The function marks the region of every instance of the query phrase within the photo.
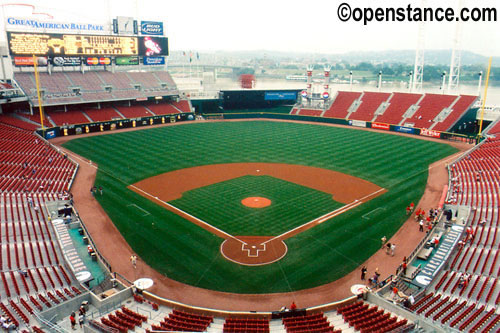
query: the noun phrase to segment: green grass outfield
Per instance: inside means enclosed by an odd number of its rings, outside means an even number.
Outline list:
[[[244,176],[185,192],[182,197],[169,203],[182,210],[232,235],[277,236],[341,207],[343,204],[333,200],[332,195],[296,184],[269,176]],[[270,206],[257,209],[244,206],[240,201],[246,198],[255,196],[265,197],[273,202]]]
[[[96,197],[133,249],[151,266],[173,279],[198,287],[230,292],[247,293],[285,292],[318,286],[338,279],[355,269],[379,248],[381,236],[392,236],[406,219],[405,208],[411,201],[418,202],[425,189],[428,165],[457,151],[449,145],[400,136],[319,125],[264,121],[194,123],[77,139],[67,142],[64,147],[100,164],[95,185],[104,187],[104,195]],[[365,179],[385,188],[388,192],[350,211],[287,240],[288,252],[284,258],[274,264],[252,267],[239,265],[224,259],[219,250],[222,239],[168,211],[128,189],[128,185],[161,173],[194,166],[236,162],[289,163],[330,169]],[[215,210],[219,207],[208,205],[208,209]]]

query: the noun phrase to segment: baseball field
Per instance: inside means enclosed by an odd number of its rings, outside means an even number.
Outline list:
[[[426,186],[429,164],[457,152],[455,148],[445,144],[400,136],[319,125],[268,121],[194,123],[76,139],[67,142],[63,146],[99,165],[95,185],[103,187],[104,193],[96,198],[135,252],[149,265],[172,279],[201,288],[238,293],[263,293],[286,292],[314,287],[336,280],[352,271],[380,248],[380,237],[393,235],[406,219],[405,207],[411,202],[418,202]]]

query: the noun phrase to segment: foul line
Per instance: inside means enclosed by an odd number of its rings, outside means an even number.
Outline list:
[[[385,211],[385,209],[381,207],[379,207],[367,213],[362,216],[363,219],[369,220],[372,218],[368,217],[368,216],[373,213],[378,211],[381,210]]]
[[[138,209],[144,212],[146,214],[143,214],[143,218],[145,216],[151,215],[148,211],[142,208],[135,204],[131,204],[127,205],[127,207],[134,206]]]
[[[236,240],[242,243],[247,244],[247,243],[220,229],[194,216],[168,203],[160,199],[156,196],[154,196],[137,187],[133,185],[129,185],[131,187],[142,193],[146,196],[152,198],[157,201],[161,202],[163,205],[167,206],[178,213],[188,216],[192,219],[193,219],[202,224],[206,226],[210,229],[214,229],[218,231],[220,233],[228,237]]]
[[[297,230],[301,228],[303,228],[308,225],[316,224],[320,224],[324,222],[333,217],[334,217],[359,205],[363,202],[356,200],[352,202],[351,203],[341,207],[320,217],[294,228],[280,235],[274,237],[268,240],[261,244],[264,244],[271,241],[282,238],[286,238],[285,236],[296,231]]]
[[[282,238],[286,238],[285,236],[297,230],[306,226],[315,224],[316,225],[320,224],[332,218],[341,214],[362,204],[365,199],[377,194],[378,193],[385,190],[384,188],[380,188],[380,189],[361,198],[356,200],[333,211],[325,214],[313,220],[303,224],[280,235],[274,237],[260,244],[265,244],[271,241]],[[306,228],[309,229],[311,228]]]
[[[292,229],[280,235],[274,237],[260,244],[266,246],[266,244],[274,240],[286,238],[285,236],[297,230],[306,226],[315,224],[316,225],[320,224],[332,218],[341,214],[362,204],[364,200],[385,190],[384,188],[380,188],[380,189],[352,202],[326,214]],[[147,192],[133,185],[128,185],[132,188],[144,194],[144,195],[157,201],[168,207],[174,211],[179,215],[183,215],[187,216],[210,229],[217,230],[220,234],[224,235],[228,238],[231,238],[245,245],[248,245],[248,243],[194,216],[162,200],[156,196],[154,196]],[[251,264],[243,264],[229,258],[228,259],[222,250],[221,252],[225,258],[236,263],[245,265],[254,266]],[[223,244],[225,241],[221,245],[221,250]],[[280,258],[275,260],[276,261],[282,258]],[[261,263],[256,265],[262,265]]]

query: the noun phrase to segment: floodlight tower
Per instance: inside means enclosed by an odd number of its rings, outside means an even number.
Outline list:
[[[413,85],[411,89],[419,92],[422,90],[423,76],[424,61],[425,41],[425,28],[424,21],[420,21],[418,31],[418,36],[415,60],[413,75]],[[422,10],[426,9],[427,0],[422,0],[421,5]]]
[[[456,22],[455,33],[453,42],[453,46],[451,58],[448,86],[448,93],[457,92],[458,94],[459,80],[461,61],[461,43],[462,25],[460,20]],[[462,11],[463,5],[463,0],[460,0],[458,6],[458,12]]]
[[[309,104],[311,103],[312,93],[312,75],[314,67],[314,65],[313,64],[309,64],[306,66],[307,74],[307,100]]]

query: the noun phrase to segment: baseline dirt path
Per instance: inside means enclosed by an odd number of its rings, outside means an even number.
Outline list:
[[[381,189],[379,186],[367,181],[353,176],[330,170],[314,167],[299,165],[272,163],[230,163],[228,164],[217,164],[200,166],[172,171],[142,180],[128,187],[133,190],[139,189],[157,197],[166,202],[180,198],[184,192],[198,188],[248,175],[257,176],[267,175],[327,193],[332,195],[333,200],[346,204],[371,194]]]
[[[345,174],[330,170],[300,165],[272,163],[230,163],[199,166],[165,173],[142,180],[128,187],[128,188],[220,237],[225,239],[221,246],[221,253],[228,260],[244,265],[263,265],[273,263],[282,258],[286,255],[287,248],[283,241],[315,226],[381,194],[385,193],[385,190],[374,184],[365,180]],[[259,176],[270,176],[307,187],[331,194],[333,200],[347,205],[340,209],[306,223],[277,237],[250,237],[248,242],[239,236],[229,234],[169,204],[168,201],[180,198],[184,192],[248,175]]]
[[[298,307],[310,307],[335,301],[351,296],[350,287],[354,284],[361,283],[359,270],[354,271],[342,278],[334,282],[313,288],[289,293],[257,294],[237,294],[212,291],[183,284],[160,274],[139,260],[136,270],[131,265],[129,259],[133,252],[130,247],[98,203],[91,195],[89,189],[94,183],[96,172],[96,165],[90,165],[89,161],[61,148],[77,161],[80,165],[72,191],[77,209],[97,245],[98,250],[106,257],[113,269],[131,280],[143,277],[153,278],[155,285],[149,290],[153,293],[171,300],[195,306],[221,310],[244,311],[275,311],[284,305],[288,305],[294,300]],[[376,253],[363,264],[368,268],[368,277],[378,268],[383,277],[393,274],[405,255],[410,254],[423,237],[423,233],[418,233],[418,227],[412,216],[389,241],[398,245],[394,257],[388,256],[381,250]],[[462,151],[433,164],[429,168],[428,185],[421,200],[417,203],[418,207],[427,210],[436,206],[440,199],[443,187],[449,181],[445,165],[456,158],[464,151],[473,146],[467,144],[455,142],[447,142]],[[60,137],[50,141],[55,144],[61,144],[67,140],[78,138],[74,137]],[[386,134],[407,136],[413,138],[419,138],[415,136],[382,131],[368,130]],[[430,138],[421,137],[420,139],[444,143],[443,141]],[[188,124],[177,123],[163,126],[183,126]],[[346,128],[344,126],[321,124],[327,126]],[[91,134],[94,135],[111,134],[111,132]],[[351,130],[367,130],[352,127]],[[138,128],[133,130],[141,130],[145,128]],[[77,137],[85,137],[89,134]]]

